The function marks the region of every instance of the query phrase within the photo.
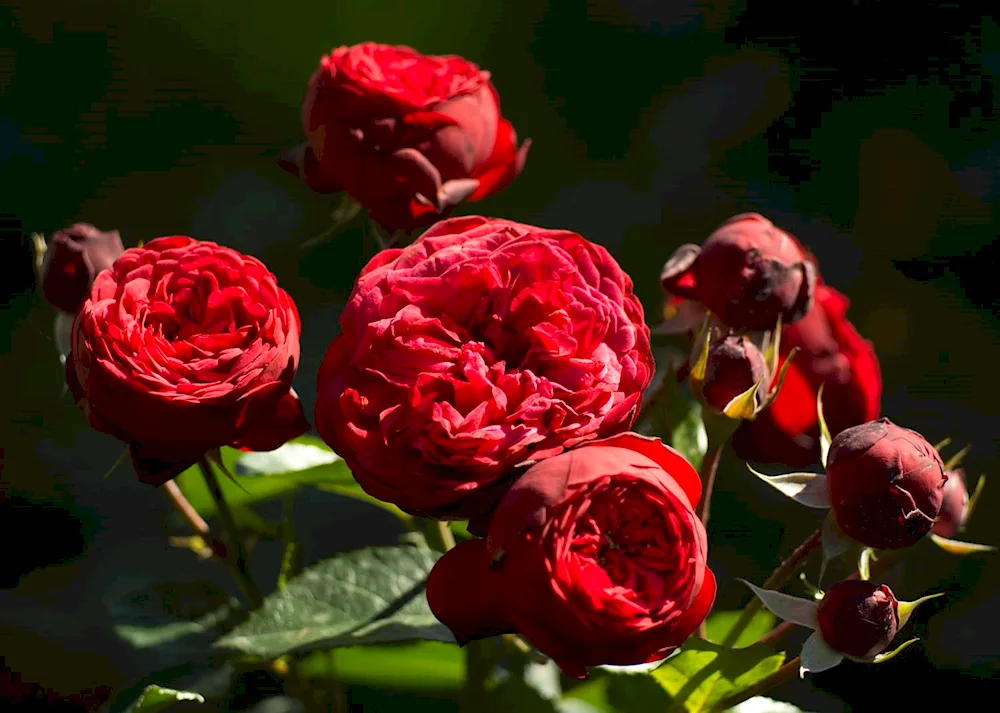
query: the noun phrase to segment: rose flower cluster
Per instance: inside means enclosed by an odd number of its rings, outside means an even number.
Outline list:
[[[699,317],[703,326],[696,340],[693,366],[685,366],[678,375],[690,378],[693,392],[710,411],[737,420],[731,429],[733,449],[744,459],[804,467],[822,461],[826,474],[804,473],[762,478],[806,506],[831,509],[833,529],[869,551],[908,548],[930,534],[948,539],[963,528],[968,515],[969,498],[961,471],[948,469],[937,450],[920,434],[879,417],[881,384],[878,361],[871,346],[846,319],[847,299],[824,283],[815,260],[795,238],[759,214],[743,214],[727,220],[700,246],[684,245],[663,268],[662,283],[666,291],[667,332],[688,332]],[[882,655],[901,624],[894,595],[885,585],[849,580],[833,585],[818,605],[772,591],[753,589],[766,605],[781,617],[816,630],[802,651],[802,671],[822,671],[846,657],[866,661],[885,660],[910,643]],[[767,381],[775,388],[766,407],[734,409],[744,397],[754,396]],[[944,549],[962,553],[989,548],[945,539]],[[753,340],[762,331],[767,332],[761,342],[771,362]],[[900,603],[908,613],[916,604]],[[810,543],[820,544],[819,530]]]
[[[427,591],[431,608],[462,642],[498,633],[520,631],[568,672],[585,678],[587,665],[641,663],[662,658],[698,627],[714,601],[715,583],[706,563],[706,532],[694,512],[701,490],[698,475],[683,457],[658,441],[627,433],[654,372],[647,326],[630,280],[605,250],[574,233],[470,216],[437,223],[408,248],[382,251],[363,271],[341,316],[342,334],[331,343],[319,373],[315,421],[321,436],[344,458],[365,490],[410,512],[438,519],[470,519],[469,530],[487,538],[465,542],[446,554],[433,569]]]
[[[699,627],[715,602],[716,581],[707,563],[707,497],[699,475],[683,455],[656,439],[631,433],[654,373],[649,329],[631,280],[605,249],[572,232],[477,216],[447,218],[462,200],[476,201],[502,188],[522,171],[528,147],[502,116],[490,74],[461,58],[424,56],[411,49],[369,43],[332,50],[310,79],[301,115],[307,142],[282,163],[320,193],[344,191],[386,229],[410,231],[434,223],[411,244],[377,253],[358,276],[318,373],[314,425],[368,494],[414,515],[439,520],[467,520],[473,536],[438,559],[426,583],[429,606],[460,642],[518,632],[572,676],[586,679],[588,666],[641,664],[665,658]],[[880,417],[881,377],[875,353],[847,319],[848,299],[823,282],[816,260],[795,237],[752,212],[730,218],[701,245],[682,245],[662,270],[662,284],[679,332],[696,332],[690,381],[709,418],[730,418],[733,450],[744,459],[804,467],[822,460],[828,471],[810,492],[812,506],[830,507],[842,531],[867,547],[901,549],[936,529],[948,538],[963,527],[970,503],[960,471],[949,475],[938,453],[919,435]],[[183,236],[162,237],[123,251],[120,237],[79,223],[54,237],[40,275],[47,299],[74,319],[66,368],[67,385],[92,426],[125,442],[140,480],[158,487],[222,446],[261,451],[276,448],[310,428],[292,384],[299,360],[300,319],[294,302],[260,261],[233,249]],[[873,657],[890,642],[902,620],[889,588],[857,583],[830,589],[826,603],[789,615],[822,633],[828,663],[840,656]],[[754,589],[767,602],[784,595]]]

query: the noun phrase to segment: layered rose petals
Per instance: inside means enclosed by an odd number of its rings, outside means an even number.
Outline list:
[[[488,73],[459,56],[425,56],[409,48],[368,43],[338,48],[324,58],[311,79],[301,113],[308,144],[282,165],[301,176],[318,192],[345,191],[368,209],[372,219],[390,230],[412,230],[445,216],[463,200],[478,200],[505,187],[523,168],[530,141],[518,148],[513,126],[501,116],[498,96]]]
[[[542,229],[501,220],[472,217],[439,222],[407,249],[383,251],[363,271],[341,316],[342,334],[331,344],[320,371],[315,417],[320,435],[347,461],[364,490],[413,513],[442,518],[475,518],[485,514],[498,502],[519,464],[557,454],[567,447],[629,429],[653,372],[648,330],[630,280],[606,251],[572,232]]]
[[[714,601],[716,587],[713,574],[706,565],[707,543],[705,531],[693,510],[702,490],[695,470],[681,455],[657,441],[632,434],[623,434],[585,445],[535,464],[512,487],[491,518],[487,541],[469,540],[444,556],[435,566],[428,583],[428,601],[436,616],[451,628],[461,643],[500,632],[519,631],[570,675],[585,679],[586,667],[604,664],[627,665],[660,660],[685,640],[706,617]]]
[[[259,260],[213,243],[177,236],[154,239],[143,247],[126,250],[110,269],[99,275],[74,324],[71,353],[66,365],[68,385],[93,426],[128,443],[140,479],[157,486],[170,479],[210,450],[226,445],[269,451],[309,429],[291,385],[299,357],[299,317],[292,298],[277,286],[275,278]]]

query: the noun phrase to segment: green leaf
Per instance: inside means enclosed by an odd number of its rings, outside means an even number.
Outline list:
[[[307,654],[297,665],[298,674],[306,678],[326,679],[332,677],[345,684],[419,692],[453,694],[462,690],[465,682],[465,653],[455,645],[432,641],[418,641],[389,645],[347,647]]]
[[[770,611],[763,609],[757,612],[749,624],[741,634],[734,645],[735,649],[749,646],[754,643],[774,626],[776,618]],[[715,644],[720,644],[740,615],[741,611],[718,611],[711,614],[706,622],[706,636],[708,641]]]
[[[306,470],[314,467],[335,463],[341,459],[319,439],[309,436],[303,436],[288,442],[273,451],[242,453],[235,461],[233,472],[237,475],[254,476],[282,474]]]
[[[776,653],[765,646],[756,644],[743,649],[727,649],[700,639],[691,638],[687,641],[679,654],[670,658],[650,674],[673,699],[673,710],[683,710],[689,713],[709,712],[716,703],[753,685],[780,668],[784,660],[784,653]]]
[[[144,689],[137,700],[126,709],[126,713],[158,713],[166,710],[175,703],[183,701],[193,701],[199,703],[204,703],[204,697],[197,693],[175,690],[154,685],[150,685]]]
[[[346,464],[317,437],[306,435],[294,439],[274,451],[245,453],[229,447],[220,449],[223,464],[228,472],[235,474],[236,482],[220,477],[220,486],[240,526],[260,532],[269,532],[274,530],[250,509],[255,504],[287,495],[300,486],[310,486],[341,495],[366,501],[387,510],[406,522],[411,517],[394,506],[371,497],[358,485]],[[215,516],[215,506],[197,465],[178,476],[177,483],[193,507],[204,517]]]
[[[568,706],[575,702],[584,705],[599,713],[618,713],[619,709],[612,706],[609,697],[609,688],[611,681],[611,676],[605,675],[593,678],[565,692],[560,700],[560,706]]]
[[[438,622],[429,609],[424,592],[427,575],[439,555],[426,548],[403,546],[360,549],[326,560],[305,570],[287,583],[284,589],[267,596],[263,606],[252,614],[250,618],[216,643],[221,648],[265,658],[273,658],[295,651],[421,639],[451,642],[455,641],[448,629]]]
[[[671,703],[671,698],[661,685],[648,673],[609,673],[607,681],[607,701],[615,713],[650,713],[654,711],[666,713]]]
[[[505,680],[487,690],[481,705],[476,710],[485,713],[508,713],[513,710],[519,713],[557,713],[556,704],[530,685],[522,678],[518,676],[508,676]]]
[[[282,447],[293,446],[292,450],[276,456],[277,451],[270,453],[243,453],[230,448],[221,448],[224,466],[237,477],[235,483],[227,479],[220,479],[221,487],[229,505],[234,508],[246,507],[273,498],[283,496],[302,485],[344,486],[356,486],[351,472],[340,458],[329,451],[334,460],[300,470],[288,470],[267,474],[256,469],[263,466],[286,467],[319,457],[314,451],[307,456],[295,448],[300,445],[294,441]],[[215,507],[199,469],[195,467],[178,476],[178,484],[196,510],[205,517],[215,515]]]
[[[793,704],[761,696],[756,696],[735,706],[729,710],[729,713],[806,713]]]
[[[115,622],[114,630],[117,635],[137,649],[153,649],[162,666],[170,666],[185,663],[208,650],[211,643],[234,623],[240,612],[240,602],[228,593],[205,581],[173,581],[152,583],[109,602],[107,608]]]
[[[696,469],[700,468],[707,446],[707,435],[702,421],[700,404],[687,394],[683,385],[677,382],[673,369],[668,366],[663,369],[662,374],[647,393],[646,399],[652,404],[650,416],[642,423],[637,424],[637,431],[644,435],[657,436],[677,450],[689,460]],[[662,358],[658,355],[657,362],[669,364],[671,360],[668,356]]]
[[[676,399],[675,403],[683,404],[687,407],[681,411],[674,411],[680,416],[670,423],[670,444],[687,458],[696,469],[700,468],[707,448],[708,441],[701,413],[701,406],[697,402],[685,399],[679,394],[680,398]]]

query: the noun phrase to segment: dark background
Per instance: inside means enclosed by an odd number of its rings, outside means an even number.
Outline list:
[[[851,319],[875,344],[884,370],[884,414],[937,440],[974,444],[966,463],[972,476],[998,470],[1000,293],[996,276],[1000,164],[996,79],[1000,69],[1000,25],[973,7],[861,1],[799,4],[660,0],[420,0],[58,1],[0,3],[0,202],[4,275],[0,335],[0,453],[0,652],[7,671],[66,697],[93,686],[127,687],[149,667],[114,638],[105,602],[112,590],[134,580],[210,567],[165,544],[168,508],[158,493],[134,481],[127,465],[101,480],[122,451],[117,441],[91,431],[66,394],[51,334],[52,312],[34,290],[27,236],[81,221],[120,231],[126,244],[177,233],[224,243],[262,258],[296,300],[304,317],[303,356],[296,387],[311,409],[318,360],[337,329],[336,314],[365,258],[359,230],[306,250],[300,245],[328,225],[329,202],[277,168],[277,154],[302,140],[298,103],[320,55],[334,46],[370,40],[413,46],[424,53],[462,55],[492,71],[506,117],[533,143],[524,174],[503,193],[459,210],[574,230],[608,247],[632,276],[652,324],[657,321],[659,268],[680,242],[699,242],[731,213],[756,210],[798,236],[819,258],[825,280],[852,297]],[[781,692],[810,711],[924,709],[940,701],[1000,692],[1000,569],[995,556],[952,558],[923,542],[887,580],[904,600],[935,590],[949,593],[915,615],[919,646],[879,668],[848,664]],[[816,525],[816,515],[768,492],[729,457],[713,504],[712,559],[722,586],[717,608],[738,608],[748,599],[732,577],[759,579]],[[314,556],[394,536],[361,505],[330,498],[301,505],[315,541]],[[996,520],[1000,481],[988,487],[966,539],[1000,545]]]

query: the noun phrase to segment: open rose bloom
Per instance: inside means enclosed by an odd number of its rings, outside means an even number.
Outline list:
[[[412,230],[445,216],[463,200],[476,201],[503,188],[522,170],[529,145],[527,141],[519,148],[513,126],[501,116],[498,95],[487,72],[459,56],[425,56],[408,47],[367,43],[336,48],[320,64],[309,83],[301,117],[308,142],[284,165],[300,175],[317,192],[345,191],[368,209],[372,219],[390,230]]]
[[[628,433],[591,443],[539,462],[517,481],[491,516],[487,540],[468,540],[449,552],[435,565],[428,582],[427,599],[436,616],[452,630],[460,643],[503,632],[519,631],[571,676],[587,678],[586,667],[605,664],[628,665],[661,660],[688,637],[706,617],[714,601],[717,583],[707,565],[707,535],[693,508],[701,494],[701,483],[693,467],[677,452],[656,440]]]
[[[298,399],[291,388],[299,356],[299,317],[294,302],[276,283],[275,277],[256,259],[226,247],[181,236],[159,238],[124,252],[110,269],[99,274],[74,323],[66,375],[69,388],[93,427],[127,442],[138,475],[142,481],[159,486],[193,464],[208,451],[225,445],[256,450],[272,450],[309,429]]]
[[[411,512],[433,517],[462,519],[482,517],[496,504],[520,464],[558,454],[566,448],[628,429],[635,419],[641,396],[654,373],[648,330],[630,281],[606,250],[571,232],[544,229],[502,220],[470,217],[441,221],[408,248],[382,251],[363,271],[341,316],[342,334],[331,343],[319,372],[315,420],[320,434],[350,466],[358,482],[370,494]]]

